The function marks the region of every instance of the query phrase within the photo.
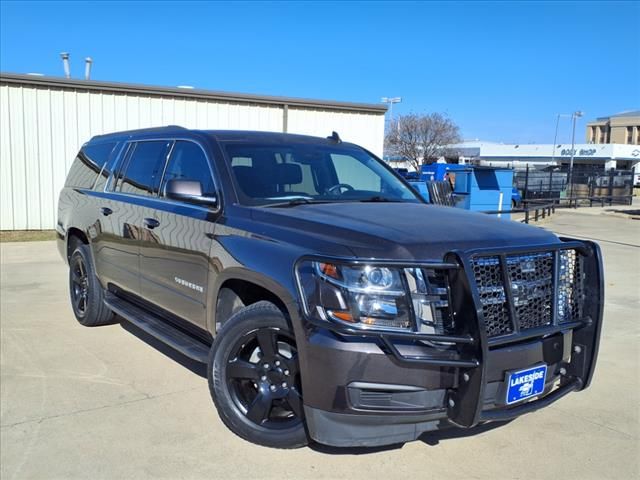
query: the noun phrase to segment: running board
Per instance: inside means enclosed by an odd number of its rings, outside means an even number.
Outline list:
[[[206,344],[171,325],[139,307],[108,292],[105,296],[104,302],[113,312],[122,317],[142,330],[167,345],[181,353],[185,356],[195,361],[205,364],[207,363],[210,348]]]

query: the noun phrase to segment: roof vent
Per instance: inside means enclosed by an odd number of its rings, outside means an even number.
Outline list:
[[[68,52],[62,52],[61,51],[60,56],[63,62],[63,66],[65,75],[66,78],[70,78],[70,67],[69,56],[70,56]]]
[[[85,80],[90,80],[92,63],[93,61],[91,57],[86,57],[85,60]]]

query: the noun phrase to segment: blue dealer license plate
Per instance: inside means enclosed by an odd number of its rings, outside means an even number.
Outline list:
[[[546,365],[539,365],[534,367],[510,373],[507,379],[507,393],[506,400],[507,404],[511,404],[541,394],[544,390],[547,367]]]

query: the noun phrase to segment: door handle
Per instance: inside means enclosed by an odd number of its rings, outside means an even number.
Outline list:
[[[157,220],[153,218],[144,218],[144,225],[149,229],[153,229],[159,226],[160,224],[161,223]]]
[[[108,216],[112,214],[113,212],[110,208],[106,207],[103,207],[99,210],[101,210],[101,212],[104,216]]]

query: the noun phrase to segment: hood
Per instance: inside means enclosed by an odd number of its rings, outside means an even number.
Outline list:
[[[251,208],[251,218],[260,225],[260,234],[282,242],[292,243],[316,253],[323,253],[345,251],[345,246],[355,257],[368,259],[419,260],[441,260],[446,252],[456,249],[496,248],[550,244],[558,243],[559,239],[553,234],[543,229],[480,213],[470,212],[462,209],[424,204],[400,203],[372,203],[351,202],[327,204],[306,204],[283,208]]]

